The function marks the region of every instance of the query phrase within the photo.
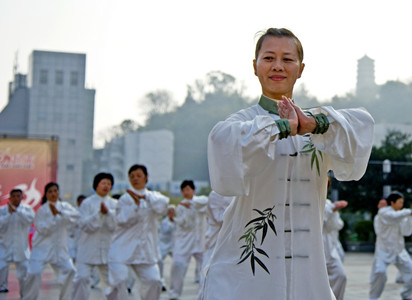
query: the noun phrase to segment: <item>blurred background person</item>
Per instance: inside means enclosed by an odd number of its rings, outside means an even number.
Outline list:
[[[10,191],[9,200],[6,205],[0,208],[0,282],[4,283],[0,291],[1,293],[8,292],[7,281],[8,283],[8,271],[10,263],[15,263],[20,289],[20,294],[22,296],[24,279],[27,273],[28,264],[30,255],[30,251],[28,241],[28,236],[31,224],[33,223],[35,215],[34,210],[29,206],[22,203],[23,197],[23,192],[19,189],[14,189]]]
[[[110,246],[112,235],[116,226],[115,212],[117,204],[117,200],[111,198],[109,194],[114,183],[114,179],[111,173],[99,173],[94,177],[93,188],[97,193],[85,199],[81,204],[79,209],[80,217],[78,222],[80,229],[79,244],[76,258],[77,266],[77,271],[74,280],[72,299],[88,299],[90,292],[90,279],[93,273],[93,268],[98,268],[100,277],[106,286],[108,285],[108,251]]]
[[[67,225],[76,223],[78,219],[78,211],[70,204],[59,199],[59,187],[57,183],[51,182],[45,186],[43,199],[41,207],[37,211],[35,215],[34,223],[36,231],[32,242],[33,246],[23,290],[23,300],[33,300],[38,299],[41,287],[41,278],[46,264],[50,264],[52,268],[57,274],[57,279],[60,289],[59,300],[63,300],[70,299],[70,295],[72,288],[72,282],[75,272],[75,268],[69,253],[67,243]]]

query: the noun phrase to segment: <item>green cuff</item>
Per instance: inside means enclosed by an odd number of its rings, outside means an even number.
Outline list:
[[[312,134],[324,134],[328,129],[330,124],[328,119],[326,115],[322,113],[318,114],[312,114],[311,112],[307,111],[306,112],[308,116],[310,116],[314,117],[316,123],[316,127]]]
[[[289,135],[291,131],[289,121],[286,119],[278,119],[280,120],[275,120],[276,125],[278,128],[280,132],[279,133],[279,139],[287,138]]]

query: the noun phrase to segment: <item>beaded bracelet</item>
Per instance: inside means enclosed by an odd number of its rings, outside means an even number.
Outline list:
[[[289,135],[291,131],[290,125],[288,120],[286,119],[278,119],[280,120],[275,120],[276,125],[278,128],[280,132],[279,133],[279,139],[287,138]]]

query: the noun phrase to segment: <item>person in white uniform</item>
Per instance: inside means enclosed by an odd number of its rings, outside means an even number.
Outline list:
[[[158,231],[157,218],[166,214],[167,209],[169,202],[169,198],[156,191],[149,191],[146,187],[148,176],[147,168],[143,165],[136,164],[130,167],[128,174],[130,183],[132,187],[124,194],[120,197],[116,213],[117,226],[115,231],[109,251],[109,280],[110,286],[106,291],[107,299],[112,300],[120,300],[127,299],[127,291],[126,287],[129,276],[129,267],[134,271],[141,284],[139,291],[141,300],[156,300],[160,298],[162,286],[159,269],[157,264],[159,256],[157,243],[158,237]]]
[[[333,170],[335,178],[339,180],[359,180],[366,170],[373,143],[374,120],[368,112],[361,108],[336,110],[329,106],[321,106],[304,111],[292,100],[294,84],[304,70],[302,44],[292,32],[283,28],[270,28],[261,35],[257,42],[253,67],[263,89],[259,103],[236,113],[215,125],[209,135],[208,146],[209,173],[212,189],[223,196],[237,196],[224,214],[223,222],[214,251],[207,268],[202,288],[203,299],[247,300],[254,299],[290,300],[313,299],[331,300],[335,298],[329,285],[322,239],[322,220],[327,192],[328,171]],[[248,223],[255,218],[259,219],[245,228]],[[264,232],[265,240],[261,242]]]
[[[326,263],[330,286],[337,300],[343,300],[346,286],[347,279],[343,264],[341,251],[342,247],[339,238],[339,231],[343,228],[344,224],[343,220],[340,217],[339,210],[346,207],[348,203],[344,200],[332,202],[328,199],[326,199],[323,220],[323,227],[322,231],[325,255]],[[330,187],[331,181],[329,177],[328,182],[328,190]]]
[[[101,172],[94,176],[93,189],[97,192],[83,201],[79,209],[80,213],[80,217],[78,223],[80,230],[78,249],[76,259],[77,271],[74,280],[72,300],[83,299],[88,299],[90,292],[90,280],[93,273],[93,269],[97,267],[101,278],[106,286],[108,283],[108,252],[110,245],[112,236],[116,227],[116,211],[117,201],[109,196],[114,182],[113,174]]]
[[[172,257],[174,240],[174,234],[176,226],[174,219],[175,215],[175,206],[171,204],[168,207],[167,211],[167,215],[162,218],[161,223],[159,228],[158,245],[160,253],[160,258],[158,262],[160,274],[162,279],[162,292],[167,290],[165,285],[163,272],[164,266],[164,261],[168,255]]]
[[[175,220],[176,224],[175,238],[173,252],[173,260],[171,270],[170,290],[169,288],[170,299],[178,299],[182,293],[184,280],[191,257],[193,256],[196,261],[196,267],[200,272],[203,261],[204,239],[203,233],[205,228],[203,223],[204,215],[207,209],[208,197],[204,196],[195,196],[195,186],[193,180],[184,180],[180,186],[183,199],[177,207]]]
[[[50,264],[57,275],[57,281],[60,287],[59,300],[65,299],[70,299],[70,294],[72,290],[72,282],[75,272],[75,268],[68,251],[67,240],[67,227],[71,224],[77,223],[78,217],[78,211],[70,204],[59,199],[59,187],[57,183],[51,182],[45,186],[44,196],[41,207],[37,211],[35,215],[34,223],[36,231],[33,237],[32,244],[32,249],[27,274],[24,285],[22,300],[33,300],[38,299],[41,287],[41,277],[46,264]]]
[[[31,224],[33,223],[35,214],[33,209],[29,206],[22,203],[23,197],[23,192],[19,189],[12,189],[9,195],[9,200],[6,205],[0,208],[0,282],[6,282],[7,284],[8,271],[10,263],[14,263],[16,267],[16,275],[19,282],[20,290],[20,295],[22,295],[24,279],[26,275],[30,255],[30,251],[28,241],[28,236]],[[2,288],[7,290],[7,286]]]
[[[404,198],[402,194],[398,192],[392,192],[386,199],[389,205],[378,210],[379,217],[377,227],[378,228],[374,259],[372,266],[369,295],[371,300],[375,300],[380,297],[384,289],[387,278],[386,271],[389,264],[394,264],[401,274],[404,284],[401,294],[401,299],[412,299],[412,261],[405,247],[404,237],[412,234],[412,209],[403,209]]]

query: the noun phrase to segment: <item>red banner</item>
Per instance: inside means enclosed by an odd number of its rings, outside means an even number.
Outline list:
[[[30,205],[36,210],[40,207],[45,185],[52,181],[56,181],[57,169],[57,154],[58,144],[57,140],[48,140],[0,137],[0,206],[5,205],[8,200],[10,191],[15,188],[21,189],[24,194],[24,198],[23,203]]]

